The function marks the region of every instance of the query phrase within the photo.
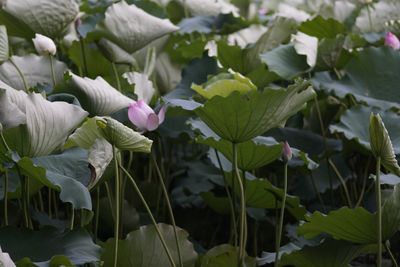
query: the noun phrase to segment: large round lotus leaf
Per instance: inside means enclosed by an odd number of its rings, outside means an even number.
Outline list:
[[[232,246],[233,245],[224,244],[215,247],[209,250],[204,256],[201,261],[201,267],[228,267],[237,266],[238,253],[238,249]],[[247,256],[245,260],[247,267],[255,267],[256,263],[255,259]]]
[[[238,92],[234,92],[227,97],[215,96],[203,105],[195,110],[196,114],[217,134],[222,138],[235,143],[244,142],[262,134],[272,128],[284,125],[287,119],[303,108],[310,99],[312,99],[315,93],[307,81],[299,80],[295,83],[287,88],[274,89],[266,88],[263,92],[257,91],[252,91],[245,95],[242,95]]]
[[[370,144],[369,123],[370,116],[371,112],[375,112],[378,110],[370,107],[358,106],[348,110],[341,116],[340,121],[336,124],[331,125],[329,128],[332,133],[342,133],[346,139],[350,140],[354,140],[367,149],[371,150]],[[380,112],[380,115],[389,133],[390,137],[392,141],[393,147],[396,154],[400,154],[400,126],[399,122],[400,116],[390,111]]]
[[[125,240],[119,240],[118,262],[118,266],[131,267],[158,267],[162,266],[171,267],[165,251],[153,225],[139,227],[139,229],[128,234]],[[197,254],[194,250],[192,243],[188,241],[188,233],[178,227],[178,238],[184,267],[194,267],[197,258]],[[178,265],[178,257],[173,227],[165,224],[158,224],[158,227],[165,240],[174,260],[175,264]],[[114,255],[114,239],[109,239],[107,242],[102,244],[104,251],[102,258],[104,262],[104,266],[112,266]]]
[[[334,78],[327,72],[316,73],[312,83],[317,89],[331,92],[340,97],[344,97],[350,94],[360,101],[366,102],[370,105],[376,106],[382,108],[386,108],[395,107],[400,108],[400,77],[399,73],[400,67],[400,53],[392,48],[386,47],[371,47],[365,49],[351,59],[349,63],[344,68],[344,77],[340,80]]]
[[[78,229],[73,231],[61,232],[59,230],[50,228],[44,228],[38,231],[35,231],[27,229],[20,229],[12,227],[8,227],[0,229],[0,242],[2,250],[10,254],[11,258],[15,261],[18,261],[26,257],[27,257],[37,266],[43,267],[48,266],[53,257],[63,255],[69,259],[74,265],[82,265],[86,263],[95,262],[99,261],[101,248],[97,245],[93,243],[91,236],[83,229]]]
[[[72,0],[12,0],[6,2],[5,11],[26,24],[35,32],[45,35],[52,38],[60,36],[71,22],[75,19],[79,11],[76,1]]]
[[[112,5],[107,9],[103,23],[98,28],[98,34],[102,35],[118,45],[129,53],[132,53],[142,48],[152,41],[172,32],[177,31],[179,28],[174,25],[167,19],[160,19],[149,14],[134,5],[129,5],[124,1]]]

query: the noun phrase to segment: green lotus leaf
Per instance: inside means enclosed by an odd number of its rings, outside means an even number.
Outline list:
[[[114,43],[104,38],[103,38],[97,43],[104,56],[111,62],[119,64],[124,64],[133,65],[137,64],[135,58],[130,54],[124,50]]]
[[[253,90],[257,90],[256,86],[251,82],[251,80],[243,76],[237,72],[232,71],[228,74],[220,74],[212,78],[202,86],[197,85],[193,84],[191,88],[199,94],[207,99],[210,99],[215,96],[219,96],[226,97],[230,94],[235,91],[242,93],[240,94],[245,94]]]
[[[308,35],[317,37],[319,39],[323,39],[325,38],[330,39],[334,39],[339,34],[345,34],[347,31],[345,25],[334,19],[330,18],[326,19],[321,16],[317,16],[311,20],[308,20],[302,23],[299,27],[299,31],[300,31]]]
[[[23,259],[23,262],[33,262],[37,266],[54,266],[48,264],[55,261],[54,257],[58,257],[63,254],[69,261],[75,265],[83,265],[87,263],[95,262],[99,261],[101,248],[93,242],[91,236],[83,228],[65,232],[62,232],[57,229],[49,228],[42,228],[37,231],[27,229],[11,227],[0,228],[0,241],[2,250],[7,252],[14,261],[19,261]],[[26,266],[32,266],[31,264]]]
[[[400,69],[400,53],[389,47],[370,47],[362,50],[346,64],[343,70],[344,74],[341,80],[334,78],[327,72],[316,73],[312,81],[315,88],[319,90],[323,90],[343,98],[347,95],[353,95],[359,101],[365,102],[372,106],[387,109],[394,107],[400,108],[400,92],[399,87],[400,81],[400,77],[397,70]]]
[[[108,117],[95,119],[98,126],[98,129],[102,137],[115,147],[121,150],[126,150],[135,152],[139,152],[150,153],[153,141],[135,131],[116,120]]]
[[[202,106],[195,109],[196,114],[217,134],[222,138],[235,143],[244,142],[262,134],[270,129],[281,126],[285,123],[288,118],[296,113],[303,108],[308,100],[312,99],[315,93],[307,81],[299,80],[295,83],[287,88],[273,89],[267,88],[262,92],[256,91],[252,91],[245,95],[242,95],[238,92],[234,92],[227,97],[216,96],[209,100]]]
[[[323,266],[328,267],[340,267],[349,266],[350,262],[355,258],[364,252],[367,252],[368,246],[356,245],[349,242],[328,239],[321,244],[317,246],[306,246],[299,250],[293,252],[289,254],[284,254],[279,262],[279,266],[285,266],[308,267],[319,267]]]
[[[354,140],[366,149],[371,151],[370,138],[369,127],[367,123],[369,121],[371,112],[376,112],[379,110],[369,107],[361,106],[357,106],[352,108],[345,111],[341,116],[339,122],[330,126],[329,128],[332,133],[342,133],[346,139],[350,140]],[[400,117],[394,112],[387,111],[385,112],[380,112],[380,115],[388,130],[390,138],[393,143],[393,149],[396,154],[400,153],[400,128],[399,121]]]
[[[317,60],[318,48],[318,38],[311,36],[301,32],[297,32],[293,37],[293,44],[297,54],[306,56],[306,61],[309,67],[313,68],[316,64]]]
[[[51,66],[49,57],[35,55],[33,54],[22,56],[13,56],[7,61],[0,65],[0,77],[1,81],[18,90],[25,90],[25,81],[28,88],[32,88],[38,85],[53,85]],[[67,69],[66,64],[57,60],[53,60],[54,66],[54,70],[56,85],[64,81],[64,73]],[[18,70],[14,67],[17,66]]]
[[[26,124],[22,124],[16,127],[4,131],[5,138],[11,149],[18,152],[22,156],[35,157],[48,155],[62,146],[70,133],[83,121],[88,114],[78,106],[72,105],[65,102],[50,102],[44,99],[42,95],[33,93],[29,94],[24,93],[24,97],[20,99],[22,101],[15,103],[21,112],[25,114],[26,118]],[[7,110],[8,106],[0,106],[0,110]]]
[[[2,127],[1,131],[16,127],[22,124],[26,124],[26,117],[25,113],[21,111],[17,105],[11,101],[7,94],[5,89],[0,89],[0,119],[1,127]]]
[[[400,176],[400,168],[398,164],[390,137],[386,128],[379,114],[371,113],[370,120],[369,129],[371,149],[375,157],[381,159],[381,164],[389,171],[399,176]]]
[[[128,5],[125,1],[121,1],[110,6],[105,13],[105,19],[97,28],[97,33],[113,42],[129,53],[132,53],[142,48],[152,41],[172,32],[177,31],[179,28],[174,25],[167,19],[160,19],[149,14],[134,5]]]
[[[112,114],[124,108],[127,108],[133,100],[127,97],[121,93],[104,80],[102,77],[98,77],[94,80],[89,78],[82,78],[77,75],[70,73],[71,77],[70,81],[70,86],[66,91],[74,94],[79,100],[82,105],[91,115],[96,116],[107,116]]]
[[[224,244],[215,247],[209,250],[202,258],[200,267],[226,267],[237,266],[238,253],[238,249],[232,246],[233,245]],[[256,263],[255,259],[248,256],[246,256],[245,263],[247,267],[255,267]]]
[[[232,4],[227,1],[223,0],[205,0],[201,2],[199,2],[195,0],[178,0],[179,3],[186,8],[187,8],[190,13],[194,16],[217,16],[220,14],[225,14],[232,13],[237,14],[238,12],[238,8]]]
[[[163,248],[160,240],[153,225],[142,226],[137,230],[132,232],[127,235],[126,239],[119,241],[118,262],[118,266],[131,267],[151,267],[170,266],[165,250]],[[183,266],[188,267],[194,267],[197,258],[197,254],[194,250],[192,243],[188,241],[188,233],[178,227],[178,238],[182,256]],[[178,264],[178,257],[173,227],[165,224],[157,224],[160,231],[164,238],[176,265]],[[114,240],[110,238],[107,242],[102,244],[104,251],[101,258],[104,262],[104,266],[108,266],[112,265],[114,257]]]
[[[63,34],[67,27],[77,17],[79,10],[77,3],[73,0],[38,0],[40,1],[32,0],[15,0],[11,1],[8,1],[4,9],[7,13],[20,20],[35,32],[40,33],[51,38],[59,37]]]

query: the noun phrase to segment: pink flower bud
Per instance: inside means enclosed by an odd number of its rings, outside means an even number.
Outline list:
[[[166,108],[164,105],[161,109],[157,115],[152,108],[146,104],[143,100],[139,100],[130,104],[128,110],[128,116],[130,120],[139,130],[144,131],[152,131],[158,128],[158,127],[165,119]]]
[[[396,50],[399,50],[400,48],[400,42],[398,38],[393,33],[389,32],[388,32],[385,37],[385,45],[391,47]]]
[[[289,142],[285,142],[283,146],[283,150],[282,155],[284,162],[287,162],[291,160],[292,158],[292,150],[288,143]]]
[[[34,44],[36,50],[38,54],[43,56],[48,55],[55,55],[57,50],[56,46],[52,39],[51,39],[46,36],[39,34],[35,34],[35,38],[33,39],[32,40]]]

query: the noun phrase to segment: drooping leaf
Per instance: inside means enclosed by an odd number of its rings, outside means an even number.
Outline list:
[[[60,148],[64,143],[69,135],[84,119],[88,115],[86,111],[82,110],[80,107],[63,102],[50,102],[46,100],[39,94],[32,93],[24,97],[22,103],[16,103],[19,107],[21,111],[25,113],[27,123],[15,128],[10,129],[4,132],[5,137],[11,148],[19,153],[19,155],[32,157],[45,156]],[[1,108],[7,108],[2,106]]]
[[[65,148],[69,148],[77,146],[84,148],[89,150],[95,143],[97,138],[98,139],[102,137],[98,129],[98,127],[95,121],[101,117],[94,117],[92,118],[88,118],[80,127],[76,129],[74,133],[69,136],[64,146]]]
[[[26,123],[26,117],[25,113],[21,111],[17,105],[11,101],[7,94],[5,89],[0,89],[0,122],[2,126],[2,131],[11,128],[13,128]]]
[[[199,94],[205,98],[209,99],[215,96],[219,96],[226,97],[230,94],[235,91],[242,93],[240,94],[245,94],[253,90],[257,89],[255,85],[251,81],[251,80],[243,76],[239,72],[230,71],[229,75],[226,73],[220,74],[210,79],[202,86],[197,85],[193,84],[191,88]]]
[[[24,56],[13,56],[7,61],[0,65],[0,79],[10,86],[18,90],[25,90],[24,78],[29,89],[39,85],[53,85],[51,66],[49,57],[39,56],[32,54]],[[67,69],[67,67],[64,63],[57,60],[53,60],[54,66],[54,70],[56,85],[65,80],[64,79],[64,73]],[[14,63],[18,67],[18,71],[14,65]]]
[[[375,112],[379,110],[369,107],[361,106],[357,106],[352,108],[345,111],[340,118],[340,122],[336,124],[331,125],[329,128],[332,133],[342,133],[346,139],[350,140],[354,140],[367,149],[371,151],[370,140],[370,136],[368,124],[369,122],[371,112]],[[387,111],[385,112],[380,112],[380,115],[388,130],[390,138],[393,143],[393,149],[396,154],[400,153],[400,134],[399,136],[400,127],[398,122],[400,117],[393,112]]]
[[[152,98],[155,93],[155,90],[152,81],[150,81],[148,76],[145,74],[137,72],[128,72],[123,74],[123,77],[127,80],[129,84],[134,85],[135,85],[135,93],[138,97],[138,100],[143,100],[148,104],[149,104]]]
[[[82,265],[86,263],[96,262],[99,261],[101,247],[93,243],[92,239],[88,233],[83,228],[63,233],[56,229],[50,228],[44,228],[38,231],[31,230],[22,228],[18,229],[13,227],[6,227],[1,229],[0,230],[0,241],[2,249],[8,252],[13,260],[17,261],[27,257],[38,267],[50,266],[49,264],[54,256],[63,255],[75,265]],[[24,239],[24,243],[20,241]]]
[[[111,162],[113,157],[112,145],[103,139],[96,139],[95,143],[92,146],[89,151],[89,156],[88,160],[90,165],[93,169],[92,178],[88,186],[89,190],[95,187],[105,172],[108,166]]]
[[[398,164],[390,137],[386,128],[379,114],[371,113],[370,118],[369,130],[370,138],[370,143],[372,152],[376,158],[381,158],[381,164],[389,171],[399,176],[400,176],[400,168]]]
[[[136,152],[150,153],[152,144],[153,141],[135,131],[116,120],[108,117],[95,119],[98,126],[98,129],[102,137],[115,147],[121,150],[126,150]]]
[[[169,260],[153,225],[146,226],[142,226],[137,230],[132,232],[127,235],[126,239],[119,241],[118,262],[118,266],[131,267],[149,267],[170,266]],[[192,243],[188,241],[188,233],[178,227],[178,234],[179,244],[181,248],[182,257],[184,266],[189,267],[193,267],[197,258],[197,253],[194,251]],[[165,224],[158,224],[158,227],[165,240],[174,260],[175,264],[178,264],[178,257],[173,227]],[[114,239],[110,239],[102,245],[105,250],[102,256],[105,266],[112,265],[114,256]]]
[[[27,25],[35,32],[42,34],[51,38],[60,37],[69,24],[75,19],[79,11],[77,3],[73,0],[42,0],[38,1],[26,0],[7,1],[5,8],[6,12],[19,19]]]
[[[103,23],[99,26],[97,30],[108,39],[118,45],[129,53],[133,53],[146,45],[150,42],[167,34],[178,30],[178,28],[166,19],[162,20],[147,13],[134,5],[128,5],[125,1],[121,1],[112,5],[107,9]]]
[[[311,20],[306,21],[302,23],[299,27],[299,31],[300,31],[308,35],[317,37],[318,39],[329,38],[334,38],[339,34],[345,34],[346,32],[346,27],[341,23],[331,18],[326,19],[321,16],[317,16]]]
[[[279,266],[283,266],[310,267],[319,267],[323,266],[328,267],[342,267],[349,266],[350,262],[360,254],[365,251],[367,247],[359,245],[355,245],[349,242],[348,242],[329,239],[324,241],[321,245],[310,247],[312,246],[304,246],[301,250],[295,251],[289,254],[284,254],[279,262]]]
[[[9,45],[7,32],[7,28],[3,25],[1,25],[0,28],[0,62],[4,62],[4,61],[8,60],[9,56]]]
[[[288,118],[303,108],[308,100],[313,97],[314,91],[305,80],[298,80],[295,84],[290,86],[286,89],[266,89],[262,92],[256,91],[252,91],[245,95],[241,95],[239,92],[234,92],[227,97],[216,96],[209,100],[202,106],[195,110],[196,114],[220,137],[229,141],[239,143],[249,140],[265,132],[270,129],[283,125]]]
[[[343,70],[345,74],[341,80],[336,79],[326,72],[316,73],[313,80],[313,84],[316,89],[332,92],[339,97],[344,97],[349,94],[353,95],[359,101],[367,102],[370,105],[386,109],[393,107],[400,107],[400,90],[398,90],[400,82],[399,76],[397,70],[400,69],[400,54],[393,49],[386,47],[370,47],[361,51],[357,56],[352,58]]]
[[[305,34],[301,32],[299,32],[294,35],[293,36],[293,42],[294,48],[296,51],[298,55],[302,55],[306,56],[306,61],[309,67],[313,68],[316,64],[317,60],[318,48],[318,39],[315,37]]]
[[[71,73],[71,86],[67,90],[76,95],[82,105],[91,115],[98,116],[107,116],[112,114],[124,108],[128,107],[133,100],[127,97],[114,88],[102,78],[98,77],[94,80],[87,78],[82,78],[76,75]]]
[[[230,245],[224,244],[213,248],[208,251],[204,256],[201,261],[201,267],[226,267],[237,266],[238,255],[238,249]],[[246,256],[245,263],[247,267],[255,267],[256,263],[255,259],[248,256]]]
[[[293,44],[285,44],[287,45],[282,45],[272,50],[261,55],[261,60],[267,65],[269,70],[274,72],[281,77],[285,79],[290,80],[309,70],[310,68],[307,63],[305,56],[297,54],[295,48]]]
[[[137,64],[135,58],[127,52],[114,43],[104,38],[102,38],[98,43],[98,45],[101,50],[107,59],[111,62],[119,64],[124,64],[133,65]]]
[[[231,13],[238,14],[238,10],[237,7],[227,1],[223,0],[205,0],[201,2],[199,2],[195,0],[178,0],[178,2],[182,4],[193,16],[216,16],[220,14],[226,14]]]
[[[307,222],[298,228],[298,234],[308,238],[312,238],[317,236],[322,233],[326,233],[332,236],[333,238],[347,241],[359,244],[371,244],[376,242],[376,236],[377,229],[376,222],[376,216],[363,208],[358,208],[352,209],[345,207],[341,208],[341,209],[333,211],[326,215],[319,212],[315,212],[307,218]]]
[[[90,171],[88,167],[88,154],[86,150],[78,149],[71,149],[73,150],[68,150],[61,154],[39,157],[32,159],[25,157],[18,161],[17,164],[22,174],[38,182],[42,185],[52,188],[60,192],[60,200],[65,203],[71,203],[75,209],[83,209],[92,210],[92,204],[90,194],[87,188],[90,178]]]

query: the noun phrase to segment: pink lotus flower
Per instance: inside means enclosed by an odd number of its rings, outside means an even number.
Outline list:
[[[146,104],[144,100],[138,100],[130,104],[128,110],[128,116],[130,120],[139,130],[144,131],[152,131],[158,128],[159,125],[163,122],[165,118],[166,108],[165,106],[162,107],[157,115],[151,107]]]
[[[393,33],[389,32],[388,32],[385,37],[385,45],[391,47],[396,50],[399,50],[400,48],[400,42],[398,38]]]
[[[287,162],[291,160],[292,158],[292,150],[289,144],[287,143],[289,142],[285,142],[283,146],[283,150],[282,155],[284,161]]]

